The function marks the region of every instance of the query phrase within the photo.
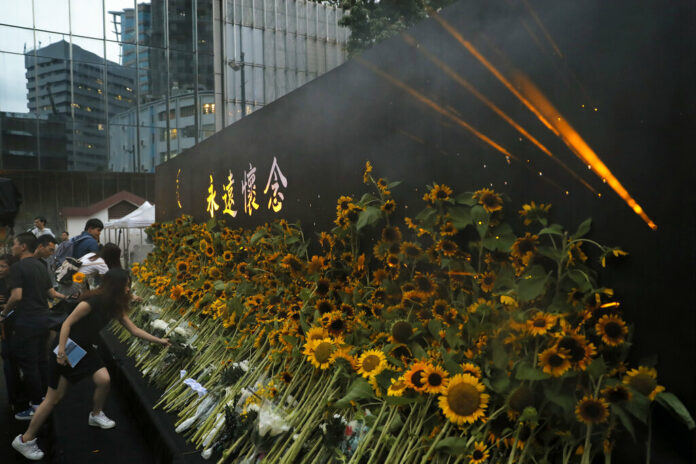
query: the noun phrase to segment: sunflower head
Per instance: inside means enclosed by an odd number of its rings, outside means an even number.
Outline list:
[[[537,205],[532,201],[528,204],[523,204],[522,209],[518,213],[524,220],[524,224],[528,225],[535,221],[539,221],[542,225],[546,226],[548,213],[551,206],[551,204],[546,205],[546,204],[541,203]]]
[[[386,226],[382,231],[382,239],[385,241],[383,242],[392,243],[400,241],[402,236],[400,231],[398,227],[394,226]]]
[[[473,450],[469,456],[469,464],[481,464],[485,462],[489,457],[490,453],[484,442],[475,442]]]
[[[424,385],[424,391],[431,393],[441,393],[445,389],[447,384],[448,372],[438,366],[430,365],[430,363],[423,373],[422,378]]]
[[[551,347],[539,354],[539,363],[543,368],[544,372],[554,377],[560,377],[572,367],[568,357],[567,351],[555,347]]]
[[[608,315],[608,314],[601,317],[595,326],[595,330],[597,334],[601,338],[604,343],[610,346],[617,346],[623,343],[628,332],[628,327],[623,319],[616,315]]]
[[[487,212],[491,213],[502,209],[503,205],[502,197],[490,189],[485,188],[474,192],[473,198],[479,202]]]
[[[370,350],[363,353],[358,359],[358,367],[357,372],[365,378],[373,378],[384,370],[387,366],[387,361],[383,352],[376,350]]]
[[[452,422],[457,425],[470,424],[475,422],[484,416],[487,406],[489,398],[488,394],[484,393],[485,387],[474,377],[468,374],[457,374],[450,379],[446,388],[439,399],[439,405],[444,415]]]
[[[616,384],[616,385],[604,388],[601,392],[605,400],[612,404],[621,403],[628,401],[632,398],[632,394],[628,388],[622,384]]]
[[[586,395],[577,404],[575,410],[576,416],[579,421],[589,425],[598,424],[606,421],[609,415],[609,407],[607,403],[604,399]]]
[[[535,403],[534,393],[529,386],[523,385],[513,391],[509,396],[507,402],[511,411],[517,415],[523,412],[526,407],[533,407]]]
[[[397,343],[401,343],[403,344],[407,343],[410,338],[413,334],[413,327],[408,321],[404,320],[399,320],[393,324],[391,332],[392,337]]]
[[[329,292],[331,287],[331,284],[329,280],[325,278],[321,278],[317,281],[316,288],[316,294],[322,297],[326,296]]]
[[[622,382],[634,390],[646,396],[651,400],[654,400],[657,394],[664,391],[664,387],[657,384],[657,373],[656,369],[643,366],[639,366],[639,368],[628,371],[624,377]]]
[[[391,384],[387,391],[387,396],[395,396],[399,397],[402,396],[407,387],[407,385],[403,378],[391,378]]]
[[[546,313],[541,312],[537,312],[532,318],[527,321],[527,329],[531,335],[537,336],[546,334],[550,330],[551,330],[556,323],[556,316]]]
[[[425,371],[428,367],[427,363],[421,362],[415,362],[410,368],[404,375],[404,380],[409,388],[419,392],[424,392],[426,385],[423,377]]]
[[[308,358],[308,359],[316,368],[324,370],[329,368],[333,361],[332,355],[335,349],[335,346],[332,340],[328,338],[309,340],[305,343],[303,352]]]

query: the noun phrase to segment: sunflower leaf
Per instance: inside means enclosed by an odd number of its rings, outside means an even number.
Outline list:
[[[636,441],[634,428],[632,421],[628,415],[620,407],[616,405],[612,405],[611,408],[612,412],[618,417],[624,427],[629,433],[634,442]]]
[[[258,231],[251,236],[250,243],[251,245],[255,245],[259,240],[265,236],[265,231],[261,231]]]
[[[592,220],[590,217],[581,223],[577,230],[571,237],[571,238],[576,239],[580,238],[584,236],[590,231],[591,227]]]
[[[357,401],[365,399],[370,399],[374,397],[372,388],[366,379],[362,378],[356,378],[350,386],[345,396],[333,404],[337,408],[341,408],[349,406],[351,401]]]
[[[390,182],[387,186],[388,189],[394,189],[392,188],[396,187],[402,183],[402,181],[393,181],[395,182]]]
[[[650,404],[650,400],[645,396],[634,390],[632,400],[625,403],[626,410],[643,423],[647,424],[648,420],[648,415]]]
[[[437,319],[433,319],[428,322],[428,330],[431,336],[438,340],[439,337],[439,333],[442,328],[442,322]]]
[[[467,208],[457,207],[448,208],[448,212],[451,218],[453,226],[458,229],[463,229],[472,223],[471,215]]]
[[[587,372],[592,378],[596,379],[605,374],[607,370],[606,364],[603,358],[600,356],[592,361],[592,362],[587,368]]]
[[[401,397],[392,396],[388,396],[385,398],[385,402],[390,405],[398,406],[402,406],[408,404],[415,403],[417,400],[417,398]]]
[[[539,231],[538,235],[546,234],[559,235],[563,235],[563,229],[561,225],[557,224],[553,224],[550,226],[546,227]]]
[[[520,363],[517,368],[515,375],[515,378],[519,380],[541,380],[549,378],[549,375],[534,367],[524,364]]]
[[[481,205],[477,205],[471,208],[471,215],[472,221],[476,228],[481,238],[484,238],[488,229],[489,215]]]
[[[509,250],[512,245],[515,241],[516,237],[512,229],[509,225],[504,223],[492,229],[490,235],[483,240],[483,244],[486,249],[491,250],[505,251]]]
[[[656,398],[658,403],[664,407],[679,419],[687,426],[688,430],[693,430],[696,426],[693,418],[687,409],[677,396],[668,392],[660,392]]]
[[[530,301],[538,297],[544,290],[550,274],[540,276],[526,275],[519,283],[517,292],[518,296],[521,301]]]
[[[359,230],[367,225],[371,225],[375,223],[380,219],[381,215],[381,211],[379,208],[372,206],[367,206],[364,210],[360,212],[356,225],[356,229]]]
[[[448,453],[454,455],[458,455],[463,453],[467,450],[468,446],[467,444],[468,442],[467,438],[461,437],[448,437],[441,440],[435,445],[434,449]]]
[[[472,193],[468,192],[464,192],[464,193],[459,194],[454,198],[456,203],[465,205],[469,206],[473,206],[478,201],[473,198]]]

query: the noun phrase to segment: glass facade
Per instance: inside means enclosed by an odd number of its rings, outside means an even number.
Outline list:
[[[88,171],[151,172],[158,165],[228,125],[344,62],[348,30],[337,26],[343,12],[335,7],[301,0],[24,0],[0,10],[0,169],[34,169]]]

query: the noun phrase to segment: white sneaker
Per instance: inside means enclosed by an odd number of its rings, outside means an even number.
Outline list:
[[[12,443],[12,447],[20,453],[27,459],[36,461],[43,459],[45,453],[38,448],[36,438],[30,441],[24,442],[22,440],[22,436],[21,434],[14,438]]]
[[[91,411],[89,414],[88,424],[91,426],[99,427],[103,429],[110,429],[116,426],[116,422],[110,419],[101,411],[98,415],[94,416]]]

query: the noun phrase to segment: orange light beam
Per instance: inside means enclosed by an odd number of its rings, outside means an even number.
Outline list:
[[[488,144],[508,157],[517,161],[521,161],[517,157],[488,137],[477,130],[460,118],[406,84],[398,80],[365,60],[361,57],[357,56],[352,59],[361,64],[408,93],[424,104],[453,121],[470,132],[484,142]],[[559,185],[547,177],[542,177],[543,180],[558,189],[563,190]],[[533,170],[525,163],[520,163],[528,169]]]
[[[479,53],[477,49],[446,21],[433,10],[428,9],[428,14],[432,17],[451,35],[462,45],[480,62],[512,93],[551,131],[555,134],[560,137],[560,135],[550,122],[512,85],[483,55]]]
[[[563,58],[563,54],[561,52],[559,48],[542,22],[527,0],[521,0],[530,13],[532,17],[543,33],[547,40],[558,55],[559,57]]]
[[[642,208],[631,196],[609,169],[575,130],[561,115],[551,103],[531,81],[520,73],[516,72],[513,79],[522,92],[545,116],[548,120],[552,121],[562,140],[584,163],[591,167],[595,174],[607,182],[612,189],[627,203],[632,210],[644,220],[652,230],[656,230],[657,226],[647,215]]]
[[[569,173],[591,191],[596,194],[596,190],[586,181],[570,168],[562,161],[554,156],[546,147],[504,112],[501,109],[458,74],[449,66],[431,53],[424,47],[419,45],[413,37],[406,33],[402,33],[403,38],[406,42],[428,58],[432,62],[441,69],[451,78],[467,90],[516,130],[562,167],[565,171]]]
[[[401,89],[405,91],[422,103],[439,113],[449,118],[470,132],[475,136],[498,151],[511,158],[519,161],[517,157],[511,153],[506,149],[476,129],[465,121],[451,113],[441,106],[406,84],[402,82],[365,60],[362,57],[358,56],[353,59]]]

